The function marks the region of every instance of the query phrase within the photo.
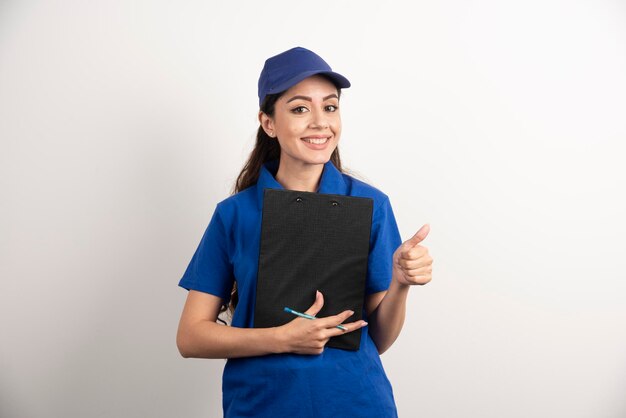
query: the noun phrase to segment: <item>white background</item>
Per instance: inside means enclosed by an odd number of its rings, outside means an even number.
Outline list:
[[[425,242],[435,259],[433,283],[410,291],[405,327],[398,341],[381,357],[393,386],[401,418],[509,417],[620,418],[626,416],[626,228],[625,169],[626,111],[626,5],[621,1],[597,0],[457,1],[321,1],[313,2],[259,1],[4,1],[0,5],[0,414],[3,418],[62,417],[221,417],[221,372],[225,360],[182,359],[175,346],[175,335],[186,292],[176,286],[207,225],[216,203],[226,198],[254,142],[257,106],[256,82],[265,58],[297,45],[314,50],[354,83],[342,96],[343,133],[340,147],[346,167],[390,196],[404,241],[426,222],[432,230]]]

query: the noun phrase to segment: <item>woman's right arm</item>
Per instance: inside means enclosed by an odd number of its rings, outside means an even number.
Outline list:
[[[269,354],[290,352],[302,354],[320,354],[330,337],[353,331],[366,325],[364,321],[342,324],[348,329],[344,331],[334,327],[341,324],[353,314],[348,310],[337,315],[311,320],[298,317],[285,325],[269,328],[243,328],[221,325],[216,322],[222,302],[220,298],[212,294],[190,290],[180,320],[176,340],[180,354],[186,358],[228,358],[258,356]],[[314,316],[323,307],[323,296],[319,292],[315,302],[306,313]]]

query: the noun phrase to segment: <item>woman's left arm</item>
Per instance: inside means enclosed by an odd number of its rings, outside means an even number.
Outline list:
[[[369,332],[380,354],[384,353],[393,343],[400,333],[405,319],[407,295],[411,285],[424,285],[432,280],[432,266],[433,260],[425,246],[419,245],[426,237],[431,229],[427,223],[410,239],[397,248],[393,255],[392,281],[388,290],[370,295],[366,301],[366,311],[368,315]]]

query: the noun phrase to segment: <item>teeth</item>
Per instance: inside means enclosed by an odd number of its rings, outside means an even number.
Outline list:
[[[317,139],[309,138],[305,138],[304,141],[314,144],[323,144],[327,142],[328,138],[321,138]]]

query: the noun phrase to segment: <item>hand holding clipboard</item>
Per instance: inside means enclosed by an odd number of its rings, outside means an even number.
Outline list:
[[[323,294],[318,291],[316,299],[314,303],[306,312],[302,313],[305,317],[301,320],[297,318],[286,324],[277,328],[277,332],[282,333],[282,338],[278,339],[283,342],[279,352],[291,352],[301,354],[321,354],[323,350],[330,338],[348,333],[359,329],[367,325],[367,322],[361,320],[349,323],[343,323],[354,314],[352,311],[345,311],[333,316],[323,317],[315,317],[324,304]],[[345,328],[342,331],[339,327]]]

